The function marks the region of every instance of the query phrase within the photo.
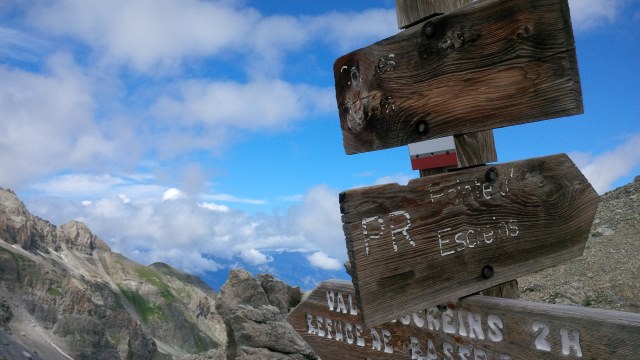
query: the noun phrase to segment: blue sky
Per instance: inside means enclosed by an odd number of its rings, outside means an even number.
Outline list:
[[[337,194],[343,190],[380,183],[405,182],[419,175],[411,170],[407,147],[349,156],[344,154],[333,87],[332,63],[337,57],[397,33],[394,1],[339,1],[53,0],[3,0],[0,9],[0,186],[14,189],[32,212],[59,225],[75,218],[85,222],[115,250],[146,265],[161,260],[189,272],[217,278],[234,265],[282,275],[292,274],[291,264],[296,263],[302,275],[293,280],[308,288],[318,281],[342,275],[341,264],[347,258],[341,226]],[[585,107],[583,115],[494,130],[499,161],[508,161],[567,152],[601,194],[640,175],[640,3],[630,0],[570,0]]]

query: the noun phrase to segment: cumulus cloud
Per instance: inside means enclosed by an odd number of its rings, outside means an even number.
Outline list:
[[[91,197],[109,192],[114,188],[126,183],[125,179],[108,174],[64,174],[45,181],[38,182],[31,186],[32,189],[42,193],[53,194],[60,196],[84,197],[91,196]]]
[[[118,184],[113,191],[103,193],[112,195],[85,201],[73,201],[51,196],[28,201],[28,207],[38,215],[59,224],[74,219],[85,222],[93,231],[107,241],[115,251],[120,252],[143,264],[162,261],[192,272],[217,271],[221,265],[217,260],[240,260],[249,265],[263,265],[273,261],[270,251],[295,251],[312,254],[308,259],[314,266],[325,269],[335,269],[346,256],[336,191],[322,185],[313,188],[304,195],[303,201],[285,215],[251,214],[219,204],[208,204],[184,195],[184,191],[176,188],[165,188],[147,197],[130,198],[126,193],[126,186],[120,185],[123,181],[112,181]],[[167,194],[171,201],[162,200],[162,193]]]
[[[260,265],[274,260],[272,257],[266,255],[258,250],[252,248],[242,251],[239,256],[245,261],[251,265]]]
[[[158,68],[175,67],[187,58],[210,56],[227,57],[231,53],[243,53],[249,55],[247,62],[250,66],[260,63],[264,73],[278,73],[283,52],[299,50],[315,41],[323,41],[342,52],[391,35],[397,31],[394,9],[373,9],[358,13],[344,13],[334,12],[314,17],[304,16],[263,15],[253,8],[240,8],[227,1],[175,0],[114,0],[110,1],[90,0],[58,0],[40,3],[29,10],[30,22],[47,33],[79,39],[95,49],[105,61],[126,64],[139,71],[147,72]]]
[[[224,3],[192,0],[114,0],[110,1],[90,0],[61,0],[50,2],[43,2],[31,9],[29,16],[32,23],[50,33],[78,38],[100,51],[107,61],[128,63],[137,70],[147,71],[156,67],[173,66],[180,63],[183,57],[209,55],[214,55],[243,42],[259,17],[256,11],[249,9],[235,9]]]
[[[0,64],[0,129],[5,136],[0,142],[0,162],[13,170],[0,174],[0,184],[17,189],[35,179],[76,170],[118,171],[136,165],[142,156],[152,154],[154,161],[169,161],[194,151],[220,152],[244,132],[285,131],[298,121],[336,111],[333,88],[279,79],[282,67],[288,65],[301,66],[298,55],[306,56],[305,50],[319,45],[340,52],[370,43],[395,32],[393,11],[388,9],[346,14],[335,12],[317,16],[266,15],[233,1],[171,0],[116,0],[112,1],[55,0],[19,3],[7,7],[20,9],[13,28],[3,25],[0,29],[0,57],[21,61],[26,59],[40,65],[43,54],[50,54],[58,44],[73,54],[52,54],[44,66],[36,66],[27,71]],[[177,76],[190,72],[193,62],[208,70],[224,63],[224,80],[216,70],[205,78],[186,76],[189,80],[178,80]],[[193,186],[181,189],[190,195],[199,192],[197,178]],[[209,203],[230,200],[218,198],[206,199]],[[76,179],[89,187],[89,179]],[[236,199],[241,202],[262,200]]]
[[[213,81],[215,82],[193,81],[185,82],[177,86],[177,94],[173,96],[165,96],[159,99],[153,106],[155,116],[169,120],[177,119],[186,122],[199,122],[209,126],[226,126],[251,131],[256,131],[268,128],[282,128],[292,121],[301,119],[316,112],[325,112],[334,108],[333,89],[315,87],[307,85],[296,85],[279,80],[263,80],[247,83]]]
[[[337,260],[328,256],[322,252],[316,252],[306,257],[313,266],[325,270],[340,270],[342,267],[341,263]]]
[[[302,203],[292,206],[289,210],[288,217],[289,223],[294,234],[297,234],[308,242],[314,246],[310,249],[321,250],[330,256],[344,259],[346,252],[337,190],[332,189],[325,185],[318,185],[309,190],[305,195]]]
[[[636,133],[630,137],[623,143],[612,150],[596,156],[590,153],[579,152],[575,152],[570,155],[573,160],[598,193],[601,194],[611,189],[612,183],[622,177],[630,174],[631,170],[640,164],[640,152],[638,148],[640,145],[640,133]]]
[[[584,31],[603,25],[614,22],[619,15],[624,5],[624,0],[610,0],[606,1],[598,0],[569,0],[571,14],[573,26],[579,31]]]
[[[26,181],[62,168],[87,166],[102,159],[112,157],[115,152],[114,144],[102,134],[93,117],[95,105],[91,95],[92,90],[91,82],[70,56],[63,54],[56,54],[49,59],[46,74],[36,74],[0,65],[0,132],[3,136],[0,140],[0,161],[6,169],[12,170],[0,172],[0,182],[6,186],[18,187]]]
[[[391,36],[398,32],[397,19],[395,9],[370,9],[357,13],[345,13],[333,12],[310,19],[309,20],[309,26],[312,32],[316,33],[322,40],[335,46],[340,52],[351,51],[359,47],[363,47],[380,40]]]
[[[175,188],[170,188],[163,192],[161,200],[163,201],[167,201],[176,200],[181,198],[185,196],[184,195],[179,189]]]

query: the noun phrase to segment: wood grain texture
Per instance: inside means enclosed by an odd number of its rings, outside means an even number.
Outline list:
[[[414,311],[468,295],[563,262],[581,255],[584,249],[595,213],[599,197],[570,159],[564,154],[497,165],[472,168],[413,180],[406,186],[387,184],[343,192],[340,197],[343,226],[356,294],[363,309],[367,325],[376,325]],[[490,266],[493,273],[488,280],[482,277],[483,268]],[[490,181],[492,173],[498,177]]]
[[[486,130],[478,132],[458,135],[454,136],[456,153],[458,158],[458,165],[455,167],[444,168],[444,170],[482,165],[497,161],[497,156],[493,134],[493,130]],[[471,0],[396,0],[396,11],[400,28],[405,28],[414,23],[429,17],[432,17],[438,14],[445,14],[471,2]],[[440,169],[422,169],[420,171],[421,177],[445,172]]]
[[[398,26],[401,30],[407,28],[425,19],[432,17],[436,15],[449,13],[453,10],[470,3],[473,0],[396,0],[396,9]]]
[[[346,154],[351,154],[388,148],[449,135],[460,134],[583,113],[582,97],[574,41],[567,0],[514,0],[510,1],[486,0],[472,3],[446,15],[438,16],[389,38],[341,57],[334,64],[336,96]]]
[[[455,147],[458,158],[458,168],[465,168],[499,161],[498,160],[493,133],[493,130],[485,130],[478,132],[454,136]]]
[[[349,282],[334,280],[324,282],[311,292],[288,316],[287,320],[321,358],[326,360],[337,359],[448,359],[443,349],[447,349],[452,359],[518,359],[527,360],[550,359],[636,359],[640,346],[640,314],[548,304],[535,303],[515,300],[475,296],[451,303],[442,308],[428,308],[372,328],[365,327],[360,310],[353,314],[349,301],[355,290]],[[579,348],[581,356],[576,356]],[[429,355],[429,343],[432,351]]]

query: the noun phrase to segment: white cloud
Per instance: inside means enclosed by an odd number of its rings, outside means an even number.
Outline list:
[[[320,185],[314,187],[307,192],[302,203],[291,207],[288,214],[288,220],[291,228],[294,234],[298,234],[305,240],[307,248],[314,250],[322,250],[327,254],[334,257],[345,258],[346,252],[338,195],[338,191],[331,189],[325,185]]]
[[[156,67],[165,67],[180,64],[184,57],[220,54],[231,49],[245,41],[260,15],[252,9],[241,10],[235,9],[223,3],[192,0],[60,0],[52,2],[44,2],[32,8],[29,15],[31,22],[49,33],[75,37],[100,50],[107,61],[128,63],[137,70],[147,71]]]
[[[312,266],[325,270],[340,270],[342,267],[341,263],[337,260],[328,256],[322,252],[316,252],[311,255],[307,256],[307,260],[308,259]]]
[[[162,197],[162,201],[167,201],[176,200],[184,197],[184,195],[179,189],[175,188],[170,188],[163,192]]]
[[[0,59],[15,59],[32,62],[41,60],[39,59],[44,50],[50,48],[50,44],[47,42],[39,38],[18,30],[0,26]]]
[[[261,80],[249,83],[221,82],[188,81],[179,85],[176,96],[165,96],[161,98],[153,105],[154,113],[158,117],[173,121],[175,119],[192,124],[196,122],[213,127],[225,126],[250,131],[258,131],[271,128],[282,128],[294,120],[299,120],[316,112],[326,112],[333,108],[333,89],[291,84],[280,80]]]
[[[125,179],[108,174],[65,174],[50,179],[46,181],[42,181],[34,184],[31,188],[41,193],[54,194],[57,196],[78,197],[86,197],[99,195],[103,195],[115,187],[122,185],[126,183]]]
[[[251,8],[241,8],[224,1],[172,0],[59,0],[50,2],[43,2],[31,8],[29,12],[30,22],[49,34],[74,37],[93,47],[102,59],[108,62],[128,65],[139,71],[147,72],[155,69],[172,68],[180,65],[184,60],[194,57],[229,57],[230,53],[247,55],[247,71],[259,77],[259,73],[278,74],[282,66],[281,61],[285,53],[299,50],[320,40],[341,52],[349,51],[397,33],[395,10],[391,9],[372,9],[357,13],[344,13],[334,12],[318,16],[287,16],[281,15],[265,16]],[[257,63],[262,70],[254,70]]]
[[[205,203],[200,203],[199,206],[205,209],[218,212],[226,213],[230,212],[231,209],[227,206],[225,205],[221,205],[209,202],[203,202]]]
[[[302,202],[293,206],[285,217],[275,214],[251,214],[224,206],[215,205],[207,206],[191,197],[178,197],[171,201],[162,201],[159,195],[146,198],[125,197],[131,201],[123,201],[122,196],[115,195],[88,201],[70,201],[52,197],[40,197],[36,200],[27,200],[27,206],[38,215],[59,224],[75,219],[85,222],[93,231],[107,241],[114,250],[145,264],[156,261],[163,261],[184,269],[199,271],[215,269],[219,264],[212,258],[229,260],[237,257],[250,265],[262,265],[273,260],[268,251],[283,250],[294,250],[300,252],[321,252],[327,259],[318,254],[312,257],[318,266],[333,267],[330,258],[338,262],[347,259],[336,191],[321,184],[306,193]],[[123,188],[116,186],[115,190],[106,193],[122,194]],[[186,259],[197,261],[192,264],[182,258],[180,254]]]
[[[120,198],[124,204],[130,203],[131,201],[132,200],[125,195],[123,194],[118,194],[118,198]]]
[[[572,22],[575,29],[579,31],[585,31],[596,27],[614,22],[622,10],[624,4],[624,0],[609,0],[605,1],[601,0],[569,0]]]
[[[596,156],[589,153],[575,152],[570,155],[573,160],[598,193],[601,194],[611,189],[612,183],[624,176],[629,175],[632,169],[640,164],[640,133],[636,133],[630,137],[623,143],[612,150]]]
[[[397,19],[395,9],[370,9],[359,13],[344,13],[334,12],[319,16],[308,20],[308,26],[324,41],[341,52],[352,51],[391,36],[398,32]]]
[[[27,187],[28,190],[36,193],[42,196],[53,197],[62,197],[72,199],[82,198],[87,201],[92,202],[88,199],[95,199],[117,197],[122,201],[126,203],[133,199],[137,200],[151,198],[160,198],[167,189],[166,187],[153,183],[156,179],[152,176],[148,174],[134,174],[130,176],[119,176],[110,174],[74,173],[55,176],[35,183]]]
[[[91,82],[67,54],[56,54],[49,59],[46,74],[35,74],[0,65],[0,135],[0,162],[5,169],[12,170],[0,172],[0,181],[4,186],[19,187],[29,180],[65,168],[91,166],[113,156],[116,152],[113,143],[104,137],[94,122],[93,114],[95,105],[91,95],[92,90]]]
[[[212,201],[228,202],[233,203],[239,203],[257,205],[263,205],[268,203],[264,200],[260,199],[255,199],[238,197],[233,195],[221,193],[217,193],[215,194],[205,194],[201,196],[204,199]]]
[[[243,260],[252,265],[260,265],[268,262],[273,261],[273,258],[257,250],[252,248],[253,249],[248,249],[241,252],[240,256]]]

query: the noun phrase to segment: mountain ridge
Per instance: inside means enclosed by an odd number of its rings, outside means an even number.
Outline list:
[[[249,272],[233,269],[219,294],[201,279],[160,262],[143,266],[114,251],[83,223],[75,220],[58,226],[31,214],[13,191],[0,188],[0,360],[20,358],[61,360],[72,359],[182,359],[249,360],[265,358],[307,360],[317,359],[313,352],[285,320],[286,313],[302,299],[302,292],[267,274],[255,278]]]

